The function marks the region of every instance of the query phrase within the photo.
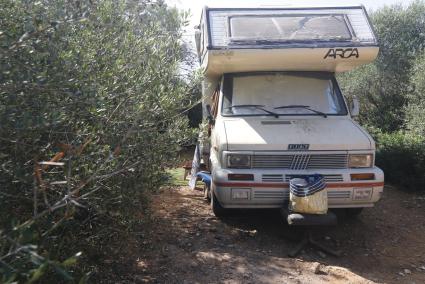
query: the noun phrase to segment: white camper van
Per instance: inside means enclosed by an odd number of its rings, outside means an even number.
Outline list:
[[[201,154],[211,173],[211,186],[207,188],[213,210],[216,215],[223,215],[228,208],[280,208],[289,197],[289,180],[294,177],[318,173],[324,176],[327,186],[329,208],[344,208],[351,214],[359,213],[362,208],[373,206],[381,197],[384,184],[384,173],[374,165],[375,153],[375,143],[369,134],[352,119],[358,114],[358,104],[355,99],[349,106],[342,93],[335,78],[335,73],[347,71],[374,60],[379,52],[378,44],[364,6],[347,7],[291,8],[204,8],[196,38],[199,60],[204,73],[203,90],[204,117],[210,120],[210,132],[209,143],[201,142]]]

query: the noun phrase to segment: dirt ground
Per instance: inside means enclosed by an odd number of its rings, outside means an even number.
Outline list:
[[[320,228],[314,232],[316,239],[323,243],[342,251],[342,256],[336,257],[325,254],[313,248],[304,249],[296,258],[287,257],[288,253],[296,244],[302,232],[299,228],[287,227],[277,210],[241,210],[233,212],[230,217],[221,220],[214,217],[207,202],[203,199],[202,192],[181,186],[165,188],[153,196],[152,220],[148,226],[149,231],[140,249],[134,250],[134,255],[129,258],[137,268],[133,281],[139,283],[295,283],[425,283],[425,197],[400,191],[387,186],[383,198],[374,208],[365,209],[355,220],[346,220],[335,227]]]

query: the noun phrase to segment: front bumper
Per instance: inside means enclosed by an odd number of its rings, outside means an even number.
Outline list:
[[[213,171],[213,178],[212,189],[221,205],[225,208],[280,208],[289,198],[289,177],[296,175],[305,175],[318,173],[325,176],[327,187],[329,208],[372,207],[382,196],[384,184],[384,173],[377,167],[366,169],[321,170],[316,171],[306,170],[278,170],[274,169],[270,170],[258,169],[217,169]],[[254,180],[250,181],[230,181],[227,174],[244,174],[248,173],[254,175]],[[374,180],[352,181],[350,174],[356,173],[372,173],[376,176]],[[359,198],[359,191],[371,192]]]

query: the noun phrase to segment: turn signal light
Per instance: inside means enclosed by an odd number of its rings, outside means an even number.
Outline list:
[[[360,173],[358,174],[350,174],[351,178],[352,181],[365,180],[373,180],[375,179],[375,175],[372,173]]]
[[[246,181],[250,181],[254,180],[254,175],[252,174],[228,174],[228,180]]]

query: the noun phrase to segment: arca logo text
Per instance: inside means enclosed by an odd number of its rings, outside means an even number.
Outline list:
[[[337,57],[345,59],[353,57],[353,56],[357,58],[359,57],[359,53],[357,48],[347,48],[345,49],[339,48],[335,49],[329,49],[325,56],[324,55],[324,59],[329,58],[337,59]]]

